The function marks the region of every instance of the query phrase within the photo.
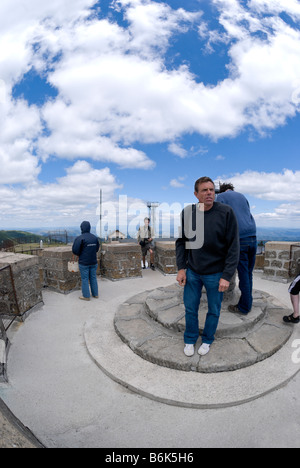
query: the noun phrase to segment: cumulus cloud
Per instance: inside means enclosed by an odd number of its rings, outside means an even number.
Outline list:
[[[56,4],[43,7],[33,0],[29,0],[38,7],[30,17],[27,9],[24,17],[17,16],[13,21],[17,32],[13,47],[21,51],[17,64],[8,66],[15,80],[33,65],[58,90],[58,98],[42,108],[42,117],[47,133],[39,141],[41,155],[52,154],[64,158],[91,157],[97,160],[118,163],[127,167],[150,168],[155,165],[144,152],[134,150],[135,143],[172,142],[187,133],[195,132],[216,139],[234,136],[249,126],[262,133],[285,123],[287,118],[295,116],[299,109],[299,99],[295,99],[300,88],[299,78],[300,74],[300,32],[278,16],[283,9],[297,15],[297,2],[275,2],[272,9],[267,2],[254,0],[247,5],[236,0],[212,0],[219,12],[219,30],[211,31],[203,19],[201,11],[191,13],[182,8],[176,10],[167,4],[143,0],[119,0],[111,3],[111,8],[120,11],[127,23],[119,24],[111,18],[106,19],[93,15],[87,17],[89,7],[96,2],[80,0],[72,4],[71,13],[66,13],[69,2],[64,2],[63,12]],[[173,36],[184,33],[196,25],[199,29],[202,40],[207,38],[208,43],[223,42],[227,44],[230,61],[228,78],[213,86],[206,86],[197,80],[185,63],[169,70],[166,65],[165,56]],[[6,0],[3,8],[9,8]],[[70,149],[66,157],[66,145]]]
[[[178,156],[183,159],[187,157],[188,152],[182,146],[182,145],[172,142],[168,147],[169,152],[170,152]]]
[[[289,226],[294,227],[298,226],[300,221],[300,204],[298,200],[300,199],[300,171],[292,171],[287,169],[280,173],[268,172],[247,171],[243,173],[238,173],[228,177],[220,177],[216,183],[217,187],[219,182],[230,182],[234,185],[235,190],[261,200],[280,203],[271,211],[267,211],[263,210],[259,213],[255,213],[255,218],[261,225],[275,225],[285,227]]]
[[[39,161],[34,152],[36,138],[40,135],[42,128],[38,109],[34,106],[28,106],[27,102],[21,100],[14,102],[10,100],[7,87],[3,81],[0,85],[0,165],[1,169],[0,174],[0,184],[28,183],[36,179],[40,171]]]
[[[180,177],[177,179],[172,179],[170,182],[170,186],[173,188],[183,188],[185,186],[183,182],[185,178],[184,177]]]
[[[73,224],[79,221],[83,215],[95,220],[97,217],[97,208],[99,204],[99,199],[100,189],[102,189],[103,195],[103,201],[109,201],[114,199],[115,190],[122,188],[108,168],[98,170],[85,161],[77,161],[74,165],[66,168],[66,175],[57,179],[54,183],[44,184],[36,182],[26,186],[6,187],[0,185],[1,210],[0,219],[2,224],[9,226],[14,225],[20,226],[28,224],[32,226],[52,226]]]
[[[252,171],[247,171],[243,173],[238,173],[233,176],[228,178],[235,188],[237,190],[260,199],[271,201],[284,201],[293,202],[296,200],[300,199],[300,171],[293,171],[285,169],[282,173],[269,172],[271,173]],[[223,182],[227,181],[223,178],[219,179]]]

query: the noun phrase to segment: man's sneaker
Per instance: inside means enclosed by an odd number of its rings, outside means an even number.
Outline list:
[[[184,354],[188,357],[192,357],[194,355],[195,351],[194,345],[190,344],[186,344],[184,350]]]
[[[210,351],[210,345],[206,343],[203,343],[199,349],[198,352],[199,355],[204,356]]]

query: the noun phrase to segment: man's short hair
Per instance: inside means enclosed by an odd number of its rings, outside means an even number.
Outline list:
[[[211,183],[215,186],[215,185],[211,178],[204,176],[206,177],[202,177],[198,179],[195,183],[195,187],[194,188],[195,192],[197,192],[198,194],[199,185],[201,185],[201,184],[210,182]]]
[[[227,191],[228,190],[230,190],[234,191],[234,187],[233,184],[229,183],[224,183],[222,184],[220,183],[219,193],[223,193]]]

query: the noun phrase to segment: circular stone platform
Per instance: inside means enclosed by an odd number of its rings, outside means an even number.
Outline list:
[[[274,352],[278,343],[270,345],[268,350],[260,348],[265,342],[272,343],[265,335],[261,333],[261,346],[257,338],[255,346],[256,353],[265,354],[275,352],[269,357],[252,365],[231,371],[218,372],[187,372],[155,364],[132,351],[131,346],[137,350],[139,344],[150,342],[147,338],[147,324],[150,335],[154,338],[152,325],[158,324],[164,331],[166,336],[175,334],[177,339],[175,348],[184,360],[182,332],[162,325],[152,319],[145,310],[156,296],[173,296],[174,291],[180,298],[180,290],[173,286],[169,288],[160,288],[153,291],[146,291],[126,301],[123,305],[115,297],[110,305],[104,302],[100,312],[95,310],[95,315],[90,317],[84,327],[84,337],[87,350],[94,362],[108,377],[137,394],[165,404],[198,409],[206,409],[231,407],[252,401],[286,385],[300,371],[299,354],[294,345],[300,346],[300,327],[282,323],[282,316],[290,312],[275,298],[259,291],[255,292],[255,308],[261,308],[264,318],[259,318],[256,324],[252,323],[252,328],[259,332],[261,323],[270,327],[275,327],[280,331],[285,328],[290,337],[285,345],[280,344],[281,348]],[[246,324],[240,324],[241,317],[236,317],[234,313],[232,317],[224,315],[219,328],[219,337],[212,347],[209,359],[215,356],[214,361],[218,362],[216,354],[218,341],[228,339],[225,335],[233,325],[237,333],[246,333]],[[136,332],[127,332],[127,339],[130,346],[120,339],[114,328],[114,318],[119,329],[123,328],[124,336],[126,323],[130,324],[134,316],[140,321],[135,323]],[[138,324],[143,325],[143,331],[139,329]],[[200,359],[208,361],[208,355]],[[172,303],[170,309],[179,305]],[[179,315],[177,323],[183,319]]]
[[[254,291],[254,301],[252,311],[246,317],[239,313],[232,313],[228,311],[228,304],[238,302],[233,293],[223,303],[219,325],[214,342],[208,355],[201,357],[197,353],[191,358],[186,357],[183,352],[183,334],[185,327],[185,312],[183,302],[183,288],[175,284],[168,287],[157,289],[151,292],[145,292],[135,296],[121,305],[115,316],[114,323],[115,329],[120,338],[140,357],[157,365],[183,371],[191,371],[205,373],[227,372],[251,366],[270,357],[282,348],[291,337],[294,328],[284,324],[282,317],[289,312],[277,305],[277,301],[268,294],[260,291]],[[207,299],[204,291],[199,311],[200,335],[203,331],[207,310]],[[196,348],[196,352],[201,344],[201,337]]]

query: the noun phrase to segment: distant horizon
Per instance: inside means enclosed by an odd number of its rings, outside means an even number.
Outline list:
[[[278,240],[285,239],[288,241],[300,242],[300,228],[271,227],[257,226],[257,237],[258,241]],[[33,228],[29,228],[17,227],[2,229],[0,226],[0,231],[17,231],[30,233],[34,234],[39,233],[44,235],[50,232],[61,232],[65,231],[69,234],[70,230],[73,231],[73,235],[80,235],[80,225],[78,226],[72,225],[74,226],[66,226],[50,227],[44,226]],[[168,236],[163,232],[161,236],[157,234],[156,238],[162,239],[177,238],[176,236]],[[264,233],[269,234],[273,233],[274,239],[263,238]],[[121,232],[126,235],[126,229],[122,229],[122,227],[116,227]],[[105,232],[105,236],[102,235],[102,238],[106,238],[112,231],[108,232]],[[96,234],[96,229],[92,226],[92,232]],[[135,237],[129,236],[128,239],[135,239]],[[294,235],[296,236],[294,238],[290,237]]]

